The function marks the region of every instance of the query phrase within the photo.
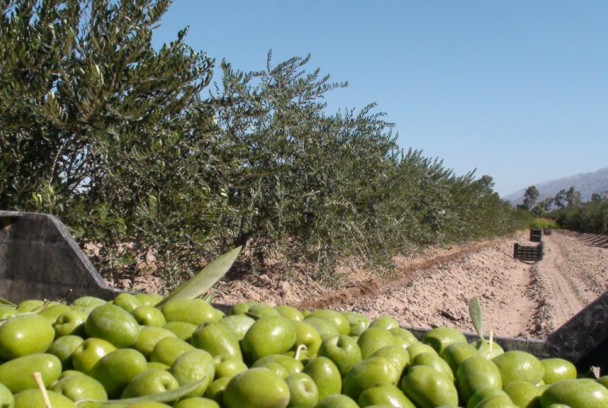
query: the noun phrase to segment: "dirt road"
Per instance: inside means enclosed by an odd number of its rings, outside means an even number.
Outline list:
[[[392,316],[405,327],[426,328],[437,325],[454,327],[467,332],[474,332],[468,317],[468,302],[474,296],[480,297],[485,312],[484,323],[486,334],[491,328],[497,336],[532,338],[543,338],[608,289],[608,239],[597,236],[557,232],[544,236],[545,256],[542,261],[532,264],[515,260],[512,255],[514,242],[530,246],[527,231],[516,236],[464,246],[430,250],[422,256],[396,260],[399,273],[390,280],[379,280],[366,271],[354,270],[345,275],[345,285],[337,290],[324,288],[305,276],[296,284],[286,281],[278,281],[263,275],[243,281],[231,283],[229,290],[219,292],[216,300],[220,303],[233,304],[240,301],[260,301],[272,304],[289,304],[305,309],[328,307],[338,310],[355,310],[363,313],[372,319],[382,315]]]
[[[589,234],[558,233],[544,238],[546,255],[544,260],[536,265],[531,272],[538,275],[539,283],[539,288],[536,292],[536,300],[539,305],[537,320],[545,322],[549,330],[557,328],[608,289],[608,245],[605,237]],[[546,334],[546,329],[540,332]]]

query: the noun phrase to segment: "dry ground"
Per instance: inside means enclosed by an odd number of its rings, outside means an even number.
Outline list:
[[[274,280],[264,275],[232,283],[216,294],[216,303],[231,304],[243,301],[259,301],[271,304],[288,304],[304,309],[328,308],[359,311],[372,319],[382,315],[392,316],[404,326],[414,328],[429,328],[436,325],[451,326],[467,332],[474,332],[468,316],[468,302],[474,296],[480,297],[483,307],[485,332],[492,328],[496,336],[531,338],[543,338],[608,289],[608,245],[606,237],[586,234],[575,234],[555,231],[550,235],[544,236],[545,256],[541,262],[527,263],[513,259],[513,243],[530,245],[527,232],[506,238],[463,246],[440,249],[431,249],[421,256],[396,260],[399,273],[390,281],[377,280],[373,274],[360,270],[351,271],[342,288],[327,289],[306,276],[298,282]]]

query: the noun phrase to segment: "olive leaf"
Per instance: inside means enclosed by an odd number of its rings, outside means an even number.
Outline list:
[[[473,325],[477,333],[482,341],[484,340],[483,331],[483,309],[481,303],[477,297],[472,297],[469,303],[469,314]]]
[[[0,299],[0,304],[3,305],[16,306],[16,305],[8,300],[1,298]]]
[[[164,403],[174,401],[184,397],[195,390],[208,379],[204,378],[200,380],[171,390],[160,393],[138,397],[115,400],[100,401],[96,400],[84,400],[76,402],[75,405],[80,408],[94,408],[106,406],[111,406],[114,408],[126,408],[131,404],[139,402],[159,402]]]
[[[222,277],[227,273],[237,258],[243,248],[239,246],[216,259],[209,264],[189,280],[183,283],[156,305],[158,307],[173,300],[180,299],[192,299],[198,297],[209,289]]]

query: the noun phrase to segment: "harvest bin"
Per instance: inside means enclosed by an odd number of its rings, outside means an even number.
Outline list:
[[[542,260],[544,256],[544,245],[541,241],[537,246],[531,246],[521,245],[517,243],[514,243],[514,248],[513,255],[514,259],[519,259],[523,261],[531,261],[536,262]]]
[[[543,231],[542,229],[530,229],[530,233],[529,240],[533,242],[540,242],[542,241]]]
[[[115,297],[120,291],[110,288],[73,239],[66,228],[57,218],[50,215],[42,214],[0,211],[0,297],[16,302],[27,299],[48,299],[63,298],[69,301],[84,295],[90,295],[108,299]],[[496,341],[506,350],[521,350],[529,352],[541,358],[558,357],[567,359],[576,364],[580,372],[585,372],[592,366],[600,367],[602,373],[608,373],[608,291],[607,291],[543,340],[531,340],[497,337]],[[407,328],[418,338],[423,337],[427,330]],[[477,339],[474,334],[466,334],[470,340]]]
[[[53,216],[45,214],[0,211],[0,297],[16,302],[27,299],[53,299],[60,298],[71,300],[84,295],[90,295],[111,300],[119,291],[110,288],[76,243],[63,223]]]

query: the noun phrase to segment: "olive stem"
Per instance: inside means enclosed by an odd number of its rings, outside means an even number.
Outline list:
[[[300,354],[303,350],[307,350],[307,347],[303,344],[301,344],[297,346],[296,352],[294,358],[297,360],[299,360]]]
[[[37,384],[42,396],[45,407],[46,408],[52,408],[52,407],[47,391],[46,387],[44,383],[40,372],[34,372],[32,375]]]

